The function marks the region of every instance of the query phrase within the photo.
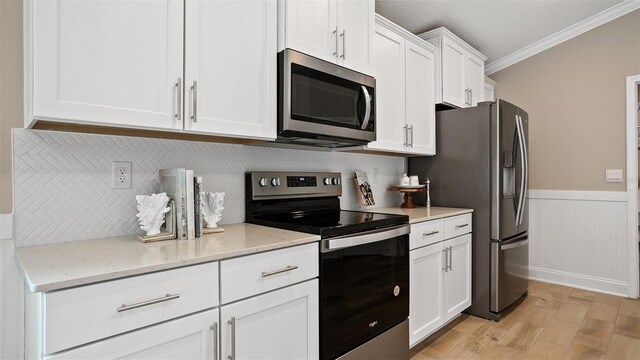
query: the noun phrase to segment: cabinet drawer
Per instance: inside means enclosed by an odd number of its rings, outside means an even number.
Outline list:
[[[218,305],[218,262],[204,264],[160,272],[48,293],[44,294],[44,353],[49,354],[100,339],[213,307]]]
[[[434,220],[413,224],[411,225],[410,244],[410,248],[411,250],[441,241],[445,239],[445,224],[443,219],[438,220]]]
[[[318,276],[319,266],[319,255],[318,242],[310,244],[288,248],[242,257],[221,262],[221,302],[225,304],[237,300],[313,278]]]
[[[468,233],[472,231],[472,214],[465,214],[444,219],[445,223],[445,238],[448,239],[462,235]]]

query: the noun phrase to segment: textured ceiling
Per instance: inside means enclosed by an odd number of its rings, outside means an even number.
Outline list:
[[[438,27],[444,26],[484,54],[488,57],[486,65],[537,41],[577,23],[621,2],[621,0],[476,0],[375,0],[376,12],[413,33],[418,34]]]

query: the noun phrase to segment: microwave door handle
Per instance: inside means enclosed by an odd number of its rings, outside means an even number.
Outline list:
[[[361,89],[364,95],[365,103],[365,112],[363,120],[363,123],[361,127],[362,130],[365,130],[369,124],[371,112],[371,97],[366,87],[362,85],[361,84]]]

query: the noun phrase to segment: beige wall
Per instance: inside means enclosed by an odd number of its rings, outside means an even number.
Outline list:
[[[23,68],[22,23],[22,2],[18,0],[0,0],[0,214],[12,212],[12,184],[11,180],[12,172],[11,127],[22,127],[23,121]]]
[[[625,183],[605,183],[605,169],[625,169],[626,164],[625,131],[626,126],[625,109],[625,89],[627,76],[640,74],[640,9],[496,73],[489,76],[496,81],[496,97],[512,102],[529,112],[530,140],[530,189],[626,191]]]

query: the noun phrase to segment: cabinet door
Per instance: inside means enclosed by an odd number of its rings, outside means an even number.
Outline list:
[[[445,248],[450,248],[449,255],[448,253],[450,268],[445,274],[445,290],[444,294],[445,318],[445,322],[453,318],[471,305],[471,233],[452,239],[445,241]]]
[[[380,25],[376,24],[374,39],[374,48],[375,52],[374,63],[374,69],[376,80],[376,134],[377,140],[368,144],[367,148],[392,151],[405,151],[406,136],[405,125],[405,52],[404,47],[405,42],[402,37]]]
[[[458,45],[443,36],[442,43],[441,65],[442,77],[442,101],[458,107],[466,107],[466,87],[464,71],[466,52]]]
[[[319,334],[318,279],[309,281],[227,305],[221,308],[222,333],[221,331],[222,359],[235,354],[234,359],[314,359],[319,357]]]
[[[285,39],[278,50],[284,50],[284,48],[290,48],[303,53],[328,61],[333,62],[337,61],[337,49],[339,38],[338,33],[336,0],[279,0],[279,6],[286,22],[281,36]]]
[[[30,49],[33,69],[32,90],[33,94],[32,115],[34,119],[59,120],[80,123],[152,128],[182,128],[182,123],[174,116],[179,112],[177,83],[183,72],[183,2],[179,0],[135,1],[111,1],[107,0],[87,1],[52,0],[28,2],[27,17],[31,22],[32,42]],[[27,127],[32,119],[27,119]]]
[[[186,0],[185,93],[185,130],[196,132],[245,138],[274,139],[276,135],[276,111],[277,75],[276,58],[277,36],[276,31],[277,9],[276,3],[272,1],[251,0],[241,1],[231,0],[209,1]],[[242,14],[240,21],[237,14]]]
[[[467,56],[465,59],[465,78],[466,86],[470,91],[470,98],[471,106],[476,106],[478,102],[484,101],[484,62],[472,56]]]
[[[433,53],[407,40],[406,45],[406,77],[405,75],[406,83],[406,122],[411,128],[410,135],[411,141],[410,152],[416,154],[431,155],[435,155],[435,99],[434,95],[435,83],[435,61]]]
[[[167,322],[157,325],[128,333],[50,356],[44,358],[48,360],[57,359],[184,359],[213,359],[218,342],[214,328],[218,327],[219,311],[215,309]]]
[[[338,1],[338,24],[339,32],[338,37],[339,51],[339,63],[343,66],[365,74],[371,75],[373,66],[373,38],[375,21],[374,18],[374,0],[365,0],[353,1]]]
[[[443,272],[444,262],[444,248],[442,242],[410,251],[410,310],[409,314],[410,336],[410,346],[413,346],[431,334],[443,324],[445,320],[443,314],[443,296],[444,276]]]

